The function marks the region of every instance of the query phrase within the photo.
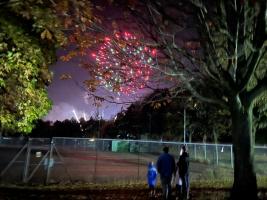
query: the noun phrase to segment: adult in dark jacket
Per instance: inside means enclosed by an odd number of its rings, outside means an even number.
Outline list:
[[[174,175],[175,171],[175,161],[173,156],[168,153],[169,151],[169,149],[166,145],[163,149],[163,154],[160,155],[157,162],[157,168],[158,172],[160,175],[161,182],[163,195],[163,199],[169,199],[171,194],[171,184],[172,176]]]
[[[176,164],[178,165],[179,177],[181,178],[182,182],[182,190],[181,195],[182,199],[186,198],[189,199],[189,154],[185,145],[184,144],[181,148],[181,151],[178,163]]]

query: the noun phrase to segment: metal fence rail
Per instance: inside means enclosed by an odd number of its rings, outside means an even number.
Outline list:
[[[152,141],[136,140],[101,139],[85,138],[63,138],[55,137],[51,139],[45,138],[30,138],[26,140],[15,138],[2,138],[0,141],[0,174],[1,182],[7,183],[41,183],[90,182],[98,183],[107,182],[114,182],[145,181],[148,162],[152,161],[156,162],[159,155],[161,154],[163,146],[168,145],[171,153],[177,161],[179,156],[180,146],[184,143],[180,142]],[[187,143],[190,156],[190,169],[191,179],[210,178],[209,174],[220,176],[220,169],[223,169],[223,175],[228,174],[231,178],[233,171],[233,152],[232,145],[228,144]],[[267,147],[263,146],[255,146],[255,159],[257,172],[266,175],[267,159]]]

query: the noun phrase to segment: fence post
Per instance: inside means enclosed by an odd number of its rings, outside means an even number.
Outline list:
[[[204,160],[207,160],[207,155],[206,142],[204,145]]]
[[[231,156],[231,167],[233,168],[234,167],[233,164],[233,148],[231,144],[230,148],[231,146],[231,153],[230,158]]]
[[[216,147],[216,164],[219,165],[219,159],[218,148],[218,144],[216,142],[215,146],[216,144],[215,149]]]
[[[46,180],[46,184],[50,183],[49,182],[50,175],[51,171],[50,167],[50,163],[53,157],[53,144],[54,146],[53,137],[51,140],[50,147],[49,156],[47,164],[47,171]]]
[[[140,173],[139,169],[140,165],[140,141],[138,141],[138,180],[139,182]]]
[[[31,149],[31,140],[33,139],[29,138],[27,148],[27,150],[25,162],[23,176],[23,182],[26,183],[28,182],[27,177],[28,177],[28,173],[30,161]]]
[[[77,139],[75,139],[74,142],[75,142],[74,149],[76,149],[77,143]]]
[[[194,144],[194,151],[195,161],[197,159],[196,146],[196,144]]]
[[[96,183],[96,178],[97,180],[96,176],[97,170],[97,166],[98,152],[98,144],[97,146],[98,142],[98,139],[96,138],[94,142],[95,142],[95,160],[94,173],[93,178],[94,176],[93,180],[94,178],[94,183]]]

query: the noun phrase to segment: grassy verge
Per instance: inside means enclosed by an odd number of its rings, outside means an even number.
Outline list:
[[[135,181],[137,182],[128,182],[106,183],[102,184],[86,183],[79,182],[75,183],[56,184],[42,185],[28,185],[18,184],[20,185],[12,184],[0,184],[0,188],[19,189],[40,190],[46,190],[50,191],[55,190],[102,190],[125,189],[132,189],[134,190],[143,189],[147,188],[147,184],[145,182],[141,182]],[[210,180],[195,180],[190,183],[190,188],[193,189],[200,189],[204,188],[209,189],[229,189],[232,187],[232,183],[233,185],[232,179],[214,179]],[[267,177],[258,177],[258,188],[261,189],[267,189]],[[158,186],[160,189],[160,185],[158,182]]]

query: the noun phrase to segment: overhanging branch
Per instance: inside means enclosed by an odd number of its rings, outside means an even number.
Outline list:
[[[264,78],[258,82],[257,86],[249,92],[248,93],[248,105],[250,105],[259,97],[264,94],[267,90],[267,77]]]
[[[260,60],[261,60],[263,56],[266,52],[266,47],[264,50],[256,51],[252,53],[251,54],[249,58],[248,57],[247,66],[248,70],[247,70],[245,75],[243,79],[242,77],[240,84],[238,84],[238,92],[242,92],[246,87],[248,83],[255,71],[258,65]]]
[[[188,90],[190,91],[193,96],[204,102],[220,105],[220,106],[225,107],[226,105],[226,103],[222,100],[210,98],[206,97],[202,95],[198,92],[196,90],[192,85],[186,78],[187,77],[183,77],[185,76],[183,75],[178,76],[180,77],[182,81],[185,85]]]

